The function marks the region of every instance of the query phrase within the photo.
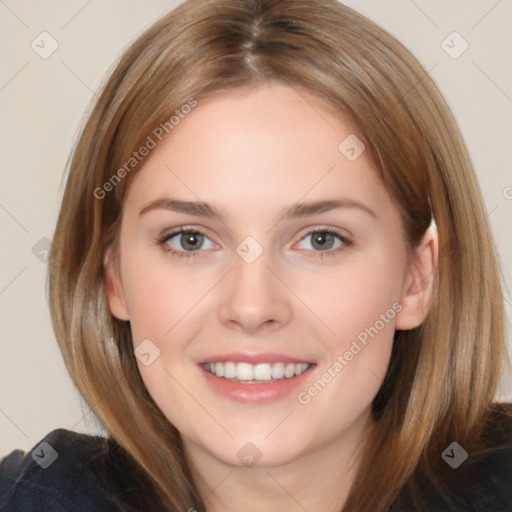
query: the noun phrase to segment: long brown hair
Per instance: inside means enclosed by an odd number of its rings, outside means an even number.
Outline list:
[[[192,98],[197,102],[214,91],[276,81],[312,94],[357,127],[378,172],[400,212],[408,248],[414,248],[435,216],[439,239],[439,255],[432,306],[424,323],[415,330],[396,332],[392,358],[384,384],[373,402],[375,427],[343,511],[386,511],[402,489],[414,487],[416,474],[436,465],[444,448],[454,440],[466,448],[477,444],[492,405],[506,353],[503,298],[497,259],[478,185],[459,130],[435,83],[413,55],[391,35],[361,15],[333,0],[189,0],[155,23],[126,50],[101,93],[75,148],[48,264],[51,314],[58,342],[73,382],[110,435],[132,458],[152,510],[205,510],[184,456],[179,434],[151,399],[144,386],[135,361],[129,323],[117,320],[109,313],[104,288],[104,254],[116,242],[126,191],[139,166],[126,167],[132,154],[147,143],[149,136]]]

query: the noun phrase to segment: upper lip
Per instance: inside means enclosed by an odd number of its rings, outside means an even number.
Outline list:
[[[224,354],[220,355],[214,355],[202,359],[197,363],[201,364],[232,361],[230,362],[245,362],[250,364],[267,363],[275,363],[279,362],[300,364],[298,363],[308,363],[312,364],[312,361],[307,358],[293,357],[287,355],[272,353],[268,353],[250,354],[237,352],[237,353]]]

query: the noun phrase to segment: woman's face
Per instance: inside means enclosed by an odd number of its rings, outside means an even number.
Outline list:
[[[277,466],[353,440],[363,433],[363,425],[387,369],[395,328],[409,328],[420,321],[414,309],[414,274],[409,268],[399,214],[350,126],[327,112],[315,99],[286,86],[270,85],[219,94],[203,100],[151,151],[130,186],[124,205],[119,244],[119,266],[107,258],[110,309],[116,317],[130,321],[139,369],[147,389],[168,420],[177,427],[190,451],[233,465]]]

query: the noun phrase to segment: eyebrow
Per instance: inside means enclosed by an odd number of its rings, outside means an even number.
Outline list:
[[[139,213],[140,216],[156,209],[161,209],[183,213],[196,216],[216,218],[225,221],[230,217],[225,210],[219,207],[200,201],[185,201],[172,198],[162,198],[154,201],[145,206]],[[300,218],[322,213],[335,209],[342,208],[352,208],[359,209],[377,219],[376,213],[370,208],[364,204],[356,200],[345,198],[340,199],[330,199],[314,202],[294,204],[286,210],[282,216],[283,219]]]

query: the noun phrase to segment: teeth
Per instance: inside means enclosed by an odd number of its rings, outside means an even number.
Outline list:
[[[254,368],[254,380],[271,380],[272,377],[271,372],[271,368],[270,364],[257,364]]]
[[[237,363],[229,361],[225,362],[207,363],[202,366],[206,371],[218,377],[222,377],[228,379],[235,379],[241,381],[266,381],[277,380],[285,378],[289,379],[305,372],[311,365],[307,363],[299,363],[301,364],[279,362],[271,364],[269,363],[261,363],[254,365],[248,363],[242,362]]]
[[[290,378],[294,376],[295,375],[295,371],[296,365],[292,363],[288,363],[285,368],[285,376],[286,378]]]
[[[241,380],[248,381],[253,380],[254,376],[254,368],[251,364],[245,363],[238,363],[236,369],[236,379]],[[216,363],[216,368],[219,364],[223,366],[223,364],[221,363]],[[216,373],[217,376],[222,376],[220,375]]]
[[[285,373],[285,364],[283,363],[276,363],[272,365],[271,371],[271,375],[273,379],[280,379],[284,377]]]
[[[232,378],[236,378],[237,372],[236,364],[232,362],[226,362],[224,365],[224,377],[228,379]]]
[[[216,363],[215,366],[215,374],[220,377],[223,377],[224,375],[224,365],[221,363]]]
[[[295,371],[295,375],[299,375],[307,370],[308,366],[308,364],[307,363],[304,363],[296,365]]]

